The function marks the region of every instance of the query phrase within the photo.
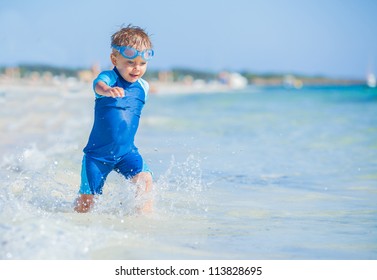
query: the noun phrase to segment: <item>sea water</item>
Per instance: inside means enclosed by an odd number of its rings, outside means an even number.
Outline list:
[[[303,88],[299,90],[280,88],[249,88],[241,92],[230,92],[203,94],[151,95],[144,110],[136,140],[139,150],[154,172],[154,213],[146,215],[136,212],[135,186],[115,173],[111,173],[92,213],[84,214],[74,213],[72,205],[79,189],[82,153],[93,122],[93,94],[89,87],[82,92],[72,92],[54,88],[2,88],[0,92],[0,126],[1,130],[0,151],[0,259],[377,259],[377,90],[360,87],[333,87]]]

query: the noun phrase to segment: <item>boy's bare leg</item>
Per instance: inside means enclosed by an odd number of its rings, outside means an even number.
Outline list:
[[[142,198],[143,200],[143,196],[146,196],[146,198],[139,209],[141,213],[151,213],[153,210],[153,201],[152,197],[148,197],[151,193],[153,180],[150,172],[141,172],[132,178],[132,182],[136,184],[137,185],[136,196],[138,198]]]
[[[88,194],[81,194],[76,200],[74,210],[79,213],[85,213],[87,212],[93,207],[94,203],[94,195]]]

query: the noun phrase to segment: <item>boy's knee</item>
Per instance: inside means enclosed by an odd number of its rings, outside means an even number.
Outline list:
[[[132,181],[137,184],[140,185],[144,185],[146,191],[150,191],[152,188],[153,179],[151,173],[149,172],[141,172],[135,176]]]
[[[151,183],[152,183],[153,179],[151,173],[149,172],[142,172],[146,182]]]
[[[139,172],[140,180],[144,182],[146,183],[144,184],[152,184],[153,179],[151,173],[149,172],[141,172],[140,174]]]

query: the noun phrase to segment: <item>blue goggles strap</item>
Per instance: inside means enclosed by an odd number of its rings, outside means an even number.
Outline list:
[[[148,49],[141,51],[136,50],[136,49],[129,46],[124,46],[112,45],[112,48],[116,49],[122,56],[128,59],[133,59],[137,57],[137,56],[141,56],[143,60],[149,61],[154,55],[154,50],[152,49]]]

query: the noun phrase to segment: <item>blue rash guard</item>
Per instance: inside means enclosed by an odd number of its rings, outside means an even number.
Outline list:
[[[135,149],[134,142],[134,138],[138,128],[140,116],[147,97],[149,86],[147,82],[141,79],[133,83],[128,82],[121,77],[117,69],[115,67],[114,70],[101,72],[93,84],[94,89],[99,80],[111,87],[119,87],[123,88],[125,92],[125,96],[121,98],[104,97],[96,93],[94,124],[89,139],[88,143],[84,149],[84,153],[98,160],[108,162],[116,161],[122,156]]]
[[[115,98],[103,96],[96,93],[94,122],[87,145],[83,150],[85,154],[83,159],[82,168],[80,194],[101,194],[104,182],[108,174],[113,170],[123,174],[126,178],[130,178],[143,171],[150,171],[147,167],[134,144],[134,140],[139,124],[140,115],[148,95],[149,85],[145,80],[139,79],[133,83],[128,82],[121,76],[115,67],[113,70],[101,72],[98,77],[94,80],[93,85],[94,91],[97,83],[101,81],[111,87],[120,87],[124,89],[125,95],[124,97]]]

